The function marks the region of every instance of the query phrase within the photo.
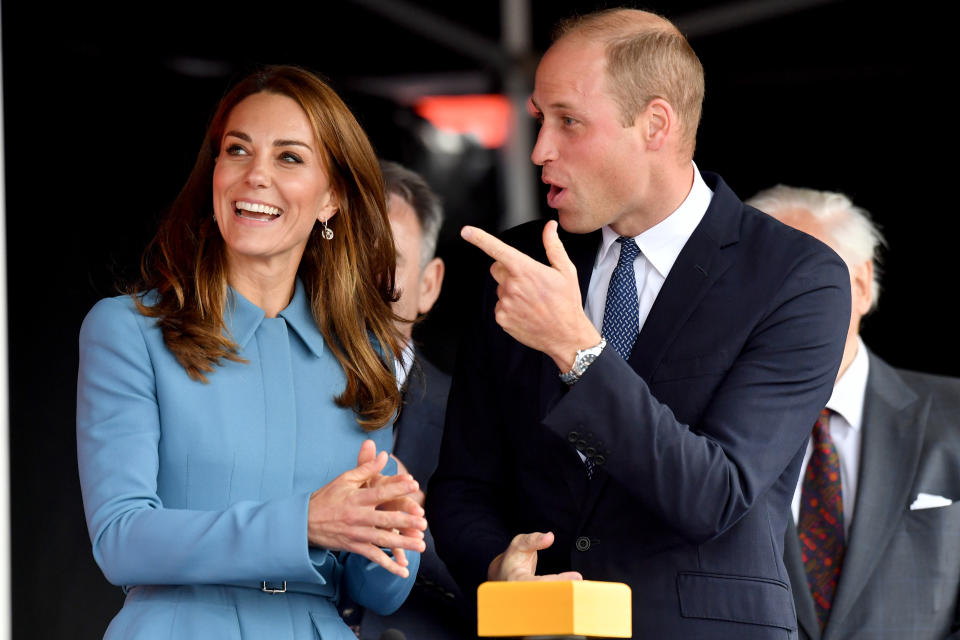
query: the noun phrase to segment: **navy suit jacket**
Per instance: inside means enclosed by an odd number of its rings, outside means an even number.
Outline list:
[[[475,637],[475,627],[468,621],[462,596],[458,587],[436,552],[432,535],[429,528],[425,535],[426,549],[421,555],[421,561],[415,584],[404,604],[394,614],[383,616],[370,609],[364,612],[360,626],[360,640],[378,640],[386,629],[398,629],[410,639],[437,640],[458,640]],[[451,381],[449,376],[424,359],[419,357],[407,380],[403,395],[403,407],[394,425],[395,439],[394,452],[425,491],[437,465],[444,424],[444,415]]]
[[[786,540],[786,564],[792,581],[802,640],[939,640],[960,638],[960,428],[960,381],[956,379],[894,369],[871,353],[864,407],[858,493],[847,549],[829,620],[821,633],[806,578],[795,528],[791,522]],[[951,505],[911,511],[910,507],[920,492],[952,499]]]
[[[551,531],[557,536],[553,546],[539,554],[538,574],[577,569],[588,579],[626,582],[632,588],[634,638],[795,638],[796,618],[783,557],[784,533],[791,518],[790,504],[811,426],[830,395],[842,354],[850,310],[848,271],[841,259],[821,243],[743,204],[717,175],[703,175],[715,194],[705,215],[681,251],[643,327],[628,363],[608,347],[572,388],[564,386],[552,359],[513,340],[495,324],[496,284],[488,278],[476,333],[467,335],[452,386],[440,463],[428,493],[428,511],[438,550],[466,593],[485,579],[487,567],[518,532]],[[586,292],[600,237],[597,233],[560,236],[579,273],[581,292]],[[545,262],[540,222],[509,231],[505,241]],[[589,480],[577,451],[591,457],[598,471]]]

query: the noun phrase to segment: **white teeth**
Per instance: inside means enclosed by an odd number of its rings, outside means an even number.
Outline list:
[[[275,216],[279,216],[281,212],[279,208],[264,204],[258,203],[252,203],[243,201],[239,201],[234,204],[236,209],[246,210],[251,212],[268,214]]]

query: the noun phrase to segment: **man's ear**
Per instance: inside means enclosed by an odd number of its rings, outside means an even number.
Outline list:
[[[662,148],[669,138],[676,124],[676,115],[671,105],[665,100],[661,98],[653,98],[638,115],[636,124],[643,127],[642,132],[645,137],[648,149],[656,151]]]
[[[867,260],[857,265],[850,269],[851,283],[851,295],[852,309],[854,313],[862,316],[868,313],[872,305],[873,299],[873,271],[874,267],[871,260]]]
[[[435,257],[425,266],[421,273],[419,283],[419,298],[417,311],[420,315],[425,314],[432,308],[439,296],[441,289],[445,270],[445,266],[442,259]]]

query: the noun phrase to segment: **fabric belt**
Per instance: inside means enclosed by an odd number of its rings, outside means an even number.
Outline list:
[[[263,582],[238,584],[232,586],[237,586],[251,588],[267,593],[281,595],[285,593],[296,593],[320,596],[331,599],[335,599],[337,594],[337,587],[329,582],[325,584],[284,581],[261,581]]]

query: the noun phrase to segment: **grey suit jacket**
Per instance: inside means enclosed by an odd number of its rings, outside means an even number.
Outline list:
[[[856,509],[849,533],[849,541],[830,619],[821,635],[803,567],[795,528],[791,523],[786,536],[785,561],[793,588],[801,638],[813,640],[895,640],[960,638],[959,590],[960,586],[960,380],[894,369],[871,353],[863,416],[863,435]],[[912,511],[908,508],[920,492],[953,499],[950,506]]]

